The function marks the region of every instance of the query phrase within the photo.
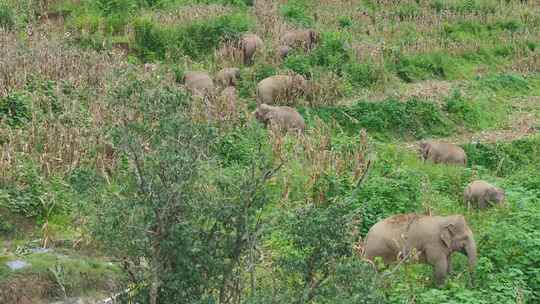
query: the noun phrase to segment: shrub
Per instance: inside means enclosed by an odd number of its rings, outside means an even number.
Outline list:
[[[521,76],[512,74],[501,74],[499,75],[491,76],[481,79],[480,84],[492,90],[497,91],[505,90],[514,91],[523,91],[529,89],[529,84],[527,80]]]
[[[347,28],[352,26],[353,24],[353,22],[351,18],[347,16],[341,16],[343,17],[339,17],[338,20],[339,26],[342,28]]]
[[[445,109],[449,114],[450,118],[454,121],[463,123],[470,129],[474,128],[479,126],[479,123],[481,114],[481,110],[475,102],[470,100],[465,100],[465,99],[458,90],[455,90],[452,95],[445,100]]]
[[[0,98],[0,121],[5,121],[9,126],[14,127],[22,127],[25,123],[29,121],[31,117],[30,106],[30,101],[28,95],[23,92],[13,92],[2,98]]]
[[[0,3],[0,28],[8,29],[9,30],[13,28],[15,24],[15,13],[13,9],[11,7],[4,3]]]
[[[250,25],[250,20],[245,14],[233,14],[223,16],[213,19],[202,21],[197,21],[187,25],[182,25],[175,27],[161,27],[154,24],[148,20],[139,20],[134,24],[135,40],[135,48],[141,57],[151,60],[156,59],[165,59],[166,55],[170,55],[173,59],[177,59],[182,55],[190,56],[195,59],[199,59],[213,51],[223,40],[232,40],[237,39],[241,32],[247,31]]]
[[[386,175],[373,176],[364,184],[359,192],[356,205],[357,209],[361,210],[361,218],[362,218],[360,230],[361,234],[365,235],[372,226],[379,221],[392,215],[404,213],[408,213],[420,211],[421,183],[421,177],[417,172],[397,169],[392,174]]]
[[[452,131],[453,125],[444,116],[439,108],[432,103],[414,98],[404,102],[391,99],[381,102],[357,102],[351,106],[341,107],[323,107],[315,109],[311,109],[305,116],[309,123],[313,116],[317,116],[325,121],[334,121],[347,131],[353,133],[363,128],[371,132],[375,132],[382,136],[393,135],[405,135],[412,136],[416,138],[423,138],[430,135],[449,135]]]
[[[304,27],[308,27],[312,26],[314,22],[313,17],[306,15],[306,13],[310,11],[306,0],[291,0],[284,4],[280,8],[281,15],[285,17],[285,19],[291,22]]]
[[[407,82],[410,82],[434,78],[439,79],[447,79],[449,66],[453,60],[447,55],[436,53],[431,54],[426,54],[410,56],[403,56],[397,60],[397,62],[394,67],[398,76],[403,80]]]
[[[346,65],[346,73],[349,80],[352,84],[365,87],[369,87],[379,82],[382,78],[382,72],[377,68],[373,62],[369,62],[362,63],[358,63],[354,62]]]
[[[515,171],[524,166],[536,164],[540,161],[540,136],[535,136],[527,138],[520,139],[507,143],[502,142],[491,144],[473,143],[464,145],[463,147],[468,157],[469,164],[482,166],[490,170],[494,171],[495,174],[505,176]]]
[[[341,32],[323,32],[321,36],[321,43],[311,52],[310,57],[311,64],[313,65],[325,67],[330,69],[339,75],[341,75],[345,65],[349,63],[351,59],[351,57],[346,47],[347,37],[345,33]]]
[[[296,53],[288,56],[287,57],[284,63],[284,67],[285,67],[299,74],[306,76],[307,78],[311,78],[312,74],[312,66],[309,57],[304,54]]]

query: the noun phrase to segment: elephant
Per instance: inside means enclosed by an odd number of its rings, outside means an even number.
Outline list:
[[[280,37],[280,41],[282,45],[285,45],[293,48],[296,47],[302,47],[304,50],[309,51],[313,49],[319,40],[319,34],[311,29],[304,29],[302,30],[295,30],[289,31],[285,33]]]
[[[276,127],[281,130],[288,131],[295,131],[299,133],[303,132],[305,129],[305,124],[304,120],[297,110],[293,108],[286,106],[271,106],[263,103],[263,104],[258,105],[256,111],[252,113],[258,121],[266,125],[266,127],[271,126]]]
[[[216,80],[222,87],[235,86],[240,78],[240,69],[238,68],[224,68],[217,73],[215,78]]]
[[[253,58],[257,50],[261,50],[264,45],[262,39],[258,36],[254,34],[244,34],[240,42],[240,47],[242,51],[244,64],[249,65],[253,64]]]
[[[292,49],[290,46],[284,45],[282,45],[278,47],[277,53],[277,57],[279,60],[283,60],[288,56]]]
[[[477,259],[477,251],[473,233],[462,215],[438,216],[419,215],[412,213],[395,215],[379,222],[372,226],[367,235],[364,245],[364,257],[370,260],[380,256],[387,265],[410,257],[419,262],[431,265],[434,269],[434,278],[437,285],[443,284],[447,276],[452,270],[451,256],[453,252],[460,252],[468,256],[469,270],[474,271]]]
[[[215,88],[213,81],[208,74],[209,73],[203,72],[195,71],[185,72],[182,81],[189,92],[190,91],[193,95],[205,95],[213,92]]]
[[[478,208],[483,209],[489,207],[493,203],[498,204],[502,203],[505,199],[505,191],[502,189],[488,183],[482,180],[475,180],[466,187],[464,191],[464,202],[470,207],[471,203],[476,203]]]
[[[257,98],[258,104],[265,103],[271,105],[278,103],[280,101],[285,100],[289,101],[298,96],[307,93],[308,89],[308,84],[305,78],[300,75],[275,75],[266,78],[260,81],[257,86]]]
[[[467,157],[465,151],[460,147],[456,145],[448,143],[431,141],[425,141],[420,143],[420,149],[421,155],[423,160],[430,160],[436,163],[454,164],[456,165],[467,166]]]

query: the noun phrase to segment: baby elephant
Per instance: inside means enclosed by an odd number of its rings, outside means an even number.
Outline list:
[[[308,89],[308,84],[305,78],[300,75],[275,75],[266,78],[260,81],[257,86],[257,96],[258,104],[264,103],[269,104],[276,104],[283,100],[290,101],[298,96],[306,93]]]
[[[364,245],[364,256],[372,261],[374,257],[381,257],[386,264],[392,263],[405,259],[417,260],[418,262],[430,264],[434,269],[435,282],[438,286],[444,283],[446,277],[451,271],[451,256],[453,252],[460,252],[467,255],[470,271],[474,269],[477,258],[476,244],[472,232],[465,219],[462,215],[440,216],[433,216],[410,214],[400,214],[383,220],[372,226],[367,235]]]
[[[505,198],[505,193],[502,189],[492,185],[484,181],[480,180],[476,180],[471,183],[465,188],[464,193],[464,202],[470,207],[471,203],[474,203],[479,209],[483,209],[489,207],[492,203],[499,204],[503,202]]]
[[[216,74],[216,80],[221,87],[235,86],[240,78],[240,69],[238,68],[225,68],[221,70]]]
[[[188,91],[195,95],[203,96],[213,92],[214,90],[214,84],[208,73],[204,72],[193,71],[189,72],[186,72],[183,77],[183,82]]]
[[[277,59],[279,60],[283,60],[288,56],[291,51],[292,50],[290,46],[284,45],[280,45],[277,51]]]
[[[266,126],[276,127],[283,131],[290,131],[303,132],[305,129],[305,124],[304,120],[297,110],[293,108],[285,106],[271,106],[263,103],[259,105],[254,113],[255,118]]]
[[[462,166],[466,166],[467,162],[467,157],[464,150],[460,147],[456,145],[448,143],[429,141],[425,141],[420,144],[420,149],[421,155],[423,160],[430,160],[436,163],[453,164]]]

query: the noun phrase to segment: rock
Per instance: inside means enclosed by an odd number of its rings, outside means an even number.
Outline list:
[[[6,265],[13,271],[25,268],[29,266],[30,266],[30,264],[24,261],[20,260],[12,260],[14,261],[10,261],[6,262]]]

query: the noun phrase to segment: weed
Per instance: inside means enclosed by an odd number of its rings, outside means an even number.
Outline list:
[[[9,30],[13,28],[15,25],[15,13],[13,9],[5,3],[0,3],[0,29],[4,28]]]

